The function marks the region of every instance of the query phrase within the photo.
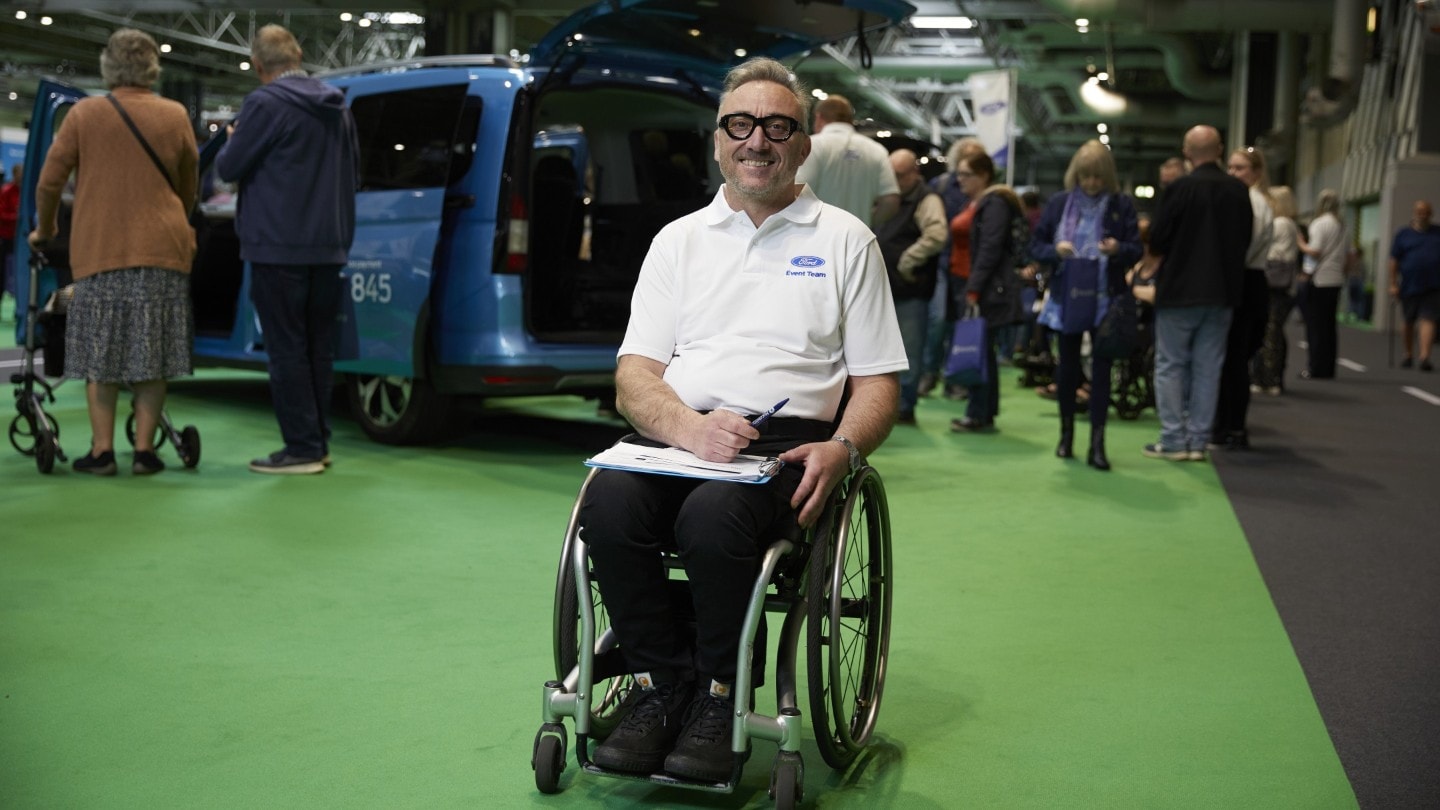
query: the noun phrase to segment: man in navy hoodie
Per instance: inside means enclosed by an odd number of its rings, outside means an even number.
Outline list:
[[[283,449],[251,462],[249,468],[257,473],[302,474],[322,472],[329,461],[327,415],[343,283],[341,275],[355,232],[355,196],[358,178],[358,144],[355,125],[342,92],[307,75],[301,68],[301,49],[291,32],[273,23],[260,29],[252,42],[252,59],[262,86],[247,97],[214,164],[220,179],[240,184],[236,226],[243,259],[251,263],[251,297],[263,333],[275,410],[285,445]]]

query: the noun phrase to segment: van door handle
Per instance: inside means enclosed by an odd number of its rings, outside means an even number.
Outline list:
[[[446,195],[444,199],[444,209],[456,209],[473,207],[476,203],[476,199],[475,195]]]

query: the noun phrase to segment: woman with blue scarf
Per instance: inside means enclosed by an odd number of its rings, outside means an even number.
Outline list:
[[[1120,192],[1114,160],[1108,148],[1097,140],[1090,140],[1077,149],[1064,178],[1066,190],[1050,198],[1032,235],[1031,258],[1052,269],[1049,295],[1038,320],[1059,335],[1057,390],[1061,416],[1061,435],[1055,454],[1062,459],[1072,459],[1077,390],[1081,379],[1081,348],[1085,332],[1093,332],[1104,317],[1112,295],[1130,295],[1124,274],[1143,255],[1135,209],[1130,197]],[[1091,440],[1086,463],[1102,471],[1110,468],[1104,445],[1105,424],[1110,401],[1111,359],[1092,356],[1091,392],[1089,401]]]

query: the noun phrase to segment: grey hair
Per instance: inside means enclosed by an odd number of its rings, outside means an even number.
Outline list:
[[[157,81],[161,71],[159,60],[159,49],[154,39],[147,33],[132,28],[121,28],[113,32],[100,54],[100,68],[102,78],[108,88],[127,86],[150,88]]]
[[[256,65],[268,73],[275,74],[300,67],[302,55],[301,49],[294,35],[282,25],[272,23],[261,27],[251,43],[251,54]]]
[[[1340,198],[1339,194],[1336,190],[1327,188],[1322,190],[1319,194],[1317,201],[1316,217],[1328,213],[1336,215],[1338,218],[1340,211]]]
[[[964,157],[978,153],[986,153],[982,143],[978,138],[968,136],[959,139],[951,145],[946,154],[946,164],[949,170],[954,171]]]
[[[782,86],[793,95],[801,111],[800,121],[802,126],[809,121],[811,106],[811,99],[805,86],[784,64],[767,57],[755,57],[733,68],[726,76],[720,101],[722,108],[727,97],[743,85],[759,81],[773,82]]]

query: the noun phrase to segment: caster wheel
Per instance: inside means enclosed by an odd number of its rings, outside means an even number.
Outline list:
[[[769,794],[775,803],[776,810],[793,810],[798,807],[803,798],[803,763],[798,756],[786,757],[782,754],[776,762],[772,771]]]
[[[565,730],[560,727],[558,735],[548,724],[538,732],[532,757],[532,766],[534,770],[536,787],[543,794],[554,794],[559,792],[559,779],[565,765]]]
[[[186,468],[193,468],[197,466],[201,457],[201,441],[197,427],[191,425],[183,428],[180,437],[180,445],[178,451],[183,463]]]

